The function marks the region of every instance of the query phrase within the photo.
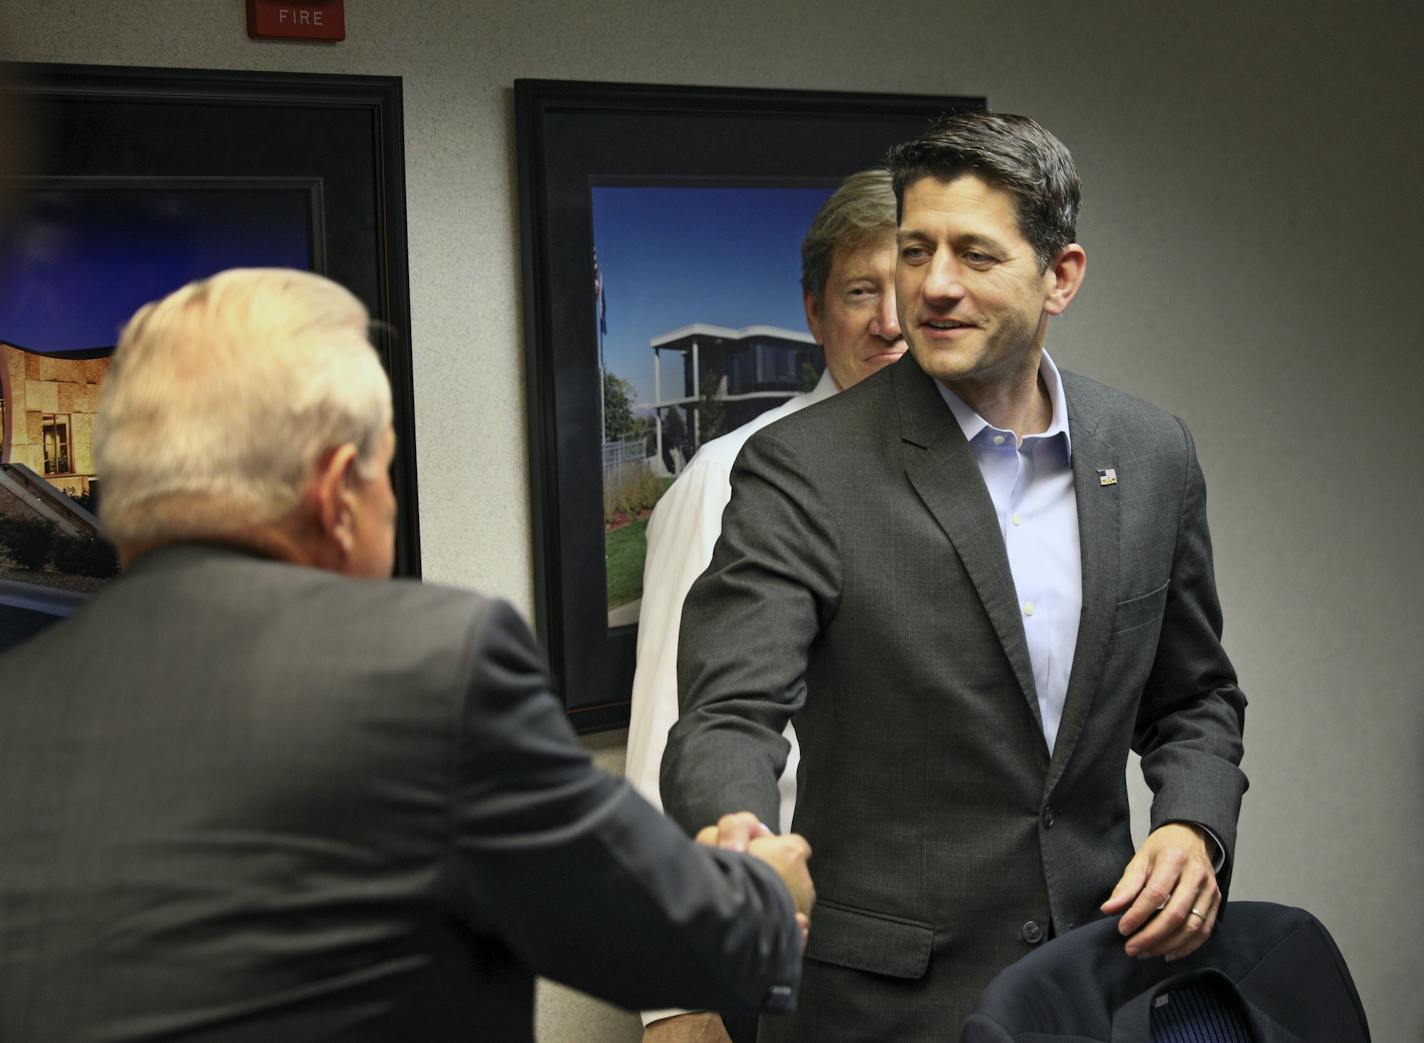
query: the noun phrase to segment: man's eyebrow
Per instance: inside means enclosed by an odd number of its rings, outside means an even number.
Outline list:
[[[963,246],[979,246],[986,247],[995,252],[1006,252],[1007,248],[1003,243],[991,236],[980,233],[966,233],[955,240],[956,245]]]
[[[995,252],[1007,252],[1007,247],[998,240],[984,233],[972,232],[966,232],[951,238],[951,244],[958,248],[979,246],[986,247]],[[913,228],[896,231],[896,243],[902,243],[912,240],[928,240],[933,238],[926,233]]]
[[[877,277],[876,274],[868,270],[852,270],[844,275],[842,281],[845,283],[852,283],[862,281],[875,281]]]

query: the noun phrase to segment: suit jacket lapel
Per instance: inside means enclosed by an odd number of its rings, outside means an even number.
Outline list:
[[[1098,418],[1070,392],[1065,381],[1072,449],[1072,466],[1079,532],[1082,578],[1082,605],[1072,668],[1047,782],[1050,791],[1062,773],[1082,731],[1100,681],[1116,605],[1120,541],[1120,484],[1101,485],[1099,471],[1117,467],[1116,450],[1097,433]]]
[[[1028,650],[1011,571],[994,507],[969,445],[934,383],[908,353],[890,369],[899,411],[905,470],[915,490],[953,544],[996,631],[1041,736],[1042,726]]]

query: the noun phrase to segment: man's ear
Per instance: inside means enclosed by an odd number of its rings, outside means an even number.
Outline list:
[[[348,443],[326,451],[318,458],[308,492],[309,509],[324,546],[343,562],[349,556],[354,543],[354,511],[351,493],[358,452],[355,444]]]
[[[822,335],[820,307],[821,303],[819,295],[807,293],[802,295],[808,328],[817,344],[824,347],[824,340]]]
[[[1071,243],[1058,254],[1043,275],[1047,283],[1048,295],[1043,309],[1050,315],[1058,315],[1064,312],[1082,284],[1086,268],[1086,253],[1078,243]]]

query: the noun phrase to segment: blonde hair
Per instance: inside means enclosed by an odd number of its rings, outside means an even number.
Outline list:
[[[95,433],[96,464],[102,484],[101,523],[108,538],[117,544],[158,542],[219,536],[283,518],[296,508],[321,453],[349,442],[356,445],[363,476],[372,477],[379,465],[377,453],[392,414],[389,382],[368,339],[369,316],[364,306],[344,288],[318,275],[287,269],[233,269],[193,283],[141,309],[125,327],[104,382]]]
[[[804,293],[821,298],[837,251],[856,249],[880,235],[894,231],[896,226],[896,203],[889,171],[884,169],[871,169],[850,174],[823,205],[815,216],[802,243],[802,288]]]

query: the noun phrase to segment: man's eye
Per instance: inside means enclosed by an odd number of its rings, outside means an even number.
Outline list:
[[[915,261],[922,260],[927,256],[927,252],[922,246],[914,245],[908,245],[902,248],[900,256],[907,261]]]
[[[995,259],[991,256],[980,251],[967,251],[964,255],[965,260],[969,263],[977,265],[984,265],[993,263]]]

